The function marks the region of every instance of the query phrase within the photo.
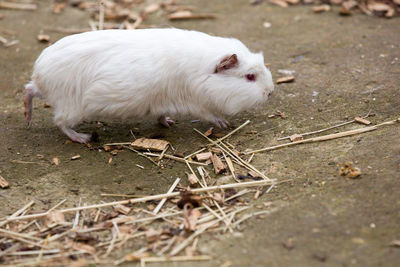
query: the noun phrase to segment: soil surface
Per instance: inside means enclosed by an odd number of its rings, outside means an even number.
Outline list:
[[[291,178],[292,182],[279,185],[256,201],[256,205],[271,201],[278,210],[263,217],[249,220],[243,224],[243,231],[224,235],[205,235],[199,244],[200,252],[214,256],[213,262],[182,264],[182,266],[214,266],[231,263],[231,266],[400,266],[400,248],[390,246],[391,241],[400,239],[400,128],[398,124],[360,135],[318,143],[300,145],[255,155],[253,164],[271,178],[281,180]],[[199,30],[216,35],[237,37],[253,51],[262,51],[275,79],[285,75],[278,73],[279,69],[294,70],[296,79],[293,83],[277,85],[274,94],[262,109],[240,114],[228,120],[236,127],[250,118],[251,124],[228,141],[243,151],[278,144],[277,138],[296,133],[301,133],[328,127],[370,112],[373,116],[369,118],[374,124],[400,117],[400,20],[396,18],[390,20],[357,14],[349,17],[339,17],[336,12],[314,14],[308,6],[297,6],[285,9],[265,4],[250,6],[248,0],[214,1],[186,1],[197,5],[200,11],[218,14],[218,20],[172,22],[152,16],[150,22],[158,25]],[[186,165],[170,161],[162,170],[128,150],[118,153],[108,165],[110,154],[89,149],[86,145],[64,142],[68,139],[57,130],[52,121],[52,108],[45,108],[43,100],[35,99],[32,125],[27,129],[23,114],[23,87],[29,80],[33,63],[46,44],[39,43],[35,37],[45,26],[76,27],[87,27],[88,14],[68,7],[61,15],[52,14],[50,1],[40,1],[40,8],[35,11],[0,11],[7,16],[0,23],[0,31],[15,31],[19,44],[8,48],[0,46],[0,174],[9,181],[11,188],[0,190],[0,217],[7,216],[31,200],[36,201],[35,210],[48,209],[66,197],[68,206],[76,205],[81,197],[83,203],[90,204],[114,200],[99,196],[103,193],[138,194],[142,195],[164,193],[177,177],[185,178]],[[191,128],[204,131],[211,126],[206,123],[179,120],[171,129],[163,129],[153,121],[125,123],[87,123],[79,126],[78,130],[84,132],[98,131],[101,141],[91,144],[95,147],[108,142],[132,141],[131,130],[139,137],[161,134],[181,153],[191,153],[207,142]],[[360,179],[349,179],[338,175],[339,165],[346,161],[353,161],[362,173]],[[359,124],[351,124],[325,134],[363,127]],[[288,118],[267,118],[278,110],[284,112]],[[60,166],[50,164],[52,157],[59,157]],[[63,34],[49,32],[54,42]],[[71,161],[71,157],[79,154],[82,158]],[[264,28],[264,22],[272,23],[270,28]],[[253,136],[245,133],[257,130]]]

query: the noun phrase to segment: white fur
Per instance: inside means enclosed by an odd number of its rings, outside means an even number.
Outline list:
[[[269,93],[274,89],[270,71],[265,67],[262,54],[251,53],[246,46],[237,39],[214,37],[200,32],[175,29],[146,29],[144,30],[116,30],[94,31],[65,37],[43,51],[35,63],[31,83],[54,109],[54,122],[59,127],[73,127],[84,120],[107,119],[126,119],[165,116],[190,116],[213,122],[227,115],[232,115],[260,104],[266,101]],[[236,53],[239,62],[238,66],[220,73],[214,73],[217,64],[224,58]],[[245,74],[257,74],[257,82],[251,82],[246,79]]]

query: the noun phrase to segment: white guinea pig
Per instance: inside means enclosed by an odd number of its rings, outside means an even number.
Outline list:
[[[193,116],[213,123],[220,127],[226,128],[228,123],[223,117],[254,107],[265,102],[274,87],[270,71],[265,67],[263,55],[252,53],[243,43],[236,39],[211,36],[201,32],[175,29],[145,29],[141,30],[110,30],[86,32],[65,37],[44,50],[34,64],[32,79],[25,87],[25,117],[29,125],[32,114],[32,97],[42,96],[54,109],[54,121],[58,128],[72,140],[81,143],[87,143],[90,139],[90,135],[75,132],[72,128],[83,121],[107,119],[117,119],[158,118],[159,123],[167,127],[175,123],[166,116]]]

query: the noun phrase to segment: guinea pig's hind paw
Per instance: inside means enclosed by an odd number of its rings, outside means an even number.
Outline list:
[[[70,128],[63,126],[59,126],[58,128],[73,141],[75,142],[82,143],[88,143],[91,139],[91,135],[88,134],[78,133]]]
[[[168,128],[176,122],[168,117],[164,116],[160,116],[158,119],[158,123],[162,125],[167,128]]]

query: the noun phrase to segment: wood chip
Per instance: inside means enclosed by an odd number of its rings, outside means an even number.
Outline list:
[[[277,79],[276,82],[277,84],[284,83],[289,83],[294,81],[295,79],[295,77],[293,76],[285,76],[287,77],[282,77]]]
[[[153,242],[157,241],[157,240],[159,237],[161,233],[161,232],[154,229],[154,228],[150,228],[146,231],[145,235],[146,233],[146,238],[149,243],[153,243]]]
[[[71,156],[71,160],[76,160],[81,158],[81,156],[80,155],[76,155],[72,157]]]
[[[372,123],[368,120],[360,117],[355,117],[354,120],[359,123],[366,125],[370,125]]]
[[[51,211],[46,217],[46,224],[49,228],[49,226],[54,224],[63,223],[65,222],[65,218],[63,213],[60,212],[55,210],[56,211]]]
[[[178,11],[168,15],[168,19],[171,20],[180,20],[199,19],[216,19],[216,15],[212,14],[208,14],[202,13],[204,14],[198,13],[200,14],[194,14],[193,12],[186,10],[182,11]]]
[[[212,154],[211,152],[206,152],[197,154],[196,155],[195,158],[196,156],[197,161],[205,161],[211,158]]]
[[[211,152],[217,155],[221,155],[222,154],[222,150],[221,149],[216,147],[212,147],[210,150]]]
[[[352,15],[352,12],[348,9],[344,7],[341,7],[339,11],[339,15],[344,16],[348,16]]]
[[[390,244],[390,246],[395,247],[400,247],[400,240],[393,240]]]
[[[125,206],[120,204],[116,204],[118,205],[113,206],[114,210],[118,212],[119,213],[126,215],[131,211],[131,208]]]
[[[157,151],[163,151],[169,144],[169,142],[164,140],[154,139],[140,138],[131,143],[131,146],[136,149],[143,150],[150,149],[148,150]]]
[[[6,179],[0,175],[0,187],[4,189],[9,187],[9,184],[7,180],[6,182]]]
[[[0,1],[0,10],[1,8],[6,9],[23,10],[28,10],[30,11],[38,9],[36,4],[26,3],[18,3],[10,2]]]
[[[212,127],[208,129],[204,134],[205,136],[210,137],[208,136],[212,135],[214,128]]]
[[[60,14],[64,9],[66,7],[67,3],[68,0],[55,0],[52,8],[52,12],[56,14]]]
[[[255,178],[262,178],[260,174],[254,171],[248,171],[248,175]]]
[[[45,34],[38,34],[37,37],[38,41],[45,43],[50,41],[50,36]]]
[[[60,162],[58,158],[56,157],[55,156],[52,160],[52,164],[56,165],[57,166],[58,166]]]
[[[195,174],[189,173],[186,175],[188,176],[188,180],[191,186],[192,185],[197,184],[199,181]]]
[[[294,134],[289,137],[289,138],[291,142],[302,140],[303,140],[303,136],[299,134]]]
[[[288,3],[282,0],[269,0],[270,3],[277,5],[284,8],[288,7]]]
[[[328,11],[331,9],[330,5],[324,4],[323,5],[315,6],[312,8],[313,12],[318,13],[320,13]]]
[[[211,160],[213,164],[214,168],[215,174],[219,174],[225,171],[227,167],[226,166],[221,160],[219,157],[214,154],[211,156]]]

